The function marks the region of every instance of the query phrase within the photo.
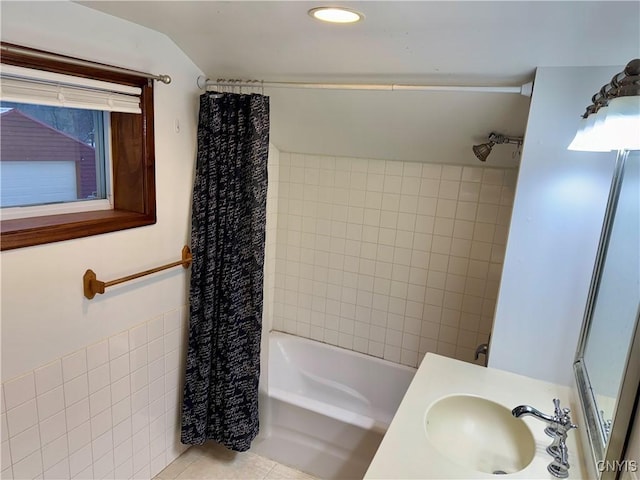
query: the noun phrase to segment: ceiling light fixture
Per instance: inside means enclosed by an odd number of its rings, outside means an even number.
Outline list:
[[[316,7],[308,11],[309,15],[318,20],[333,23],[338,23],[342,24],[358,22],[364,18],[364,15],[356,11],[342,7]]]

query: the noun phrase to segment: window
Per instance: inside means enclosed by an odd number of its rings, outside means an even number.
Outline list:
[[[0,113],[0,168],[1,246],[2,250],[77,238],[155,223],[154,139],[153,134],[153,84],[146,77],[77,65],[72,58],[62,57],[58,60],[43,59],[13,51],[3,51]]]
[[[0,204],[3,219],[28,217],[61,212],[67,213],[75,211],[112,208],[109,177],[111,162],[108,148],[110,144],[109,129],[109,112],[87,109],[81,109],[0,101],[0,108],[0,187]]]

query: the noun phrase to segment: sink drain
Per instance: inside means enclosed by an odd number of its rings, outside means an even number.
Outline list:
[[[507,472],[500,470],[496,470],[492,472],[495,475],[503,475],[507,474]]]

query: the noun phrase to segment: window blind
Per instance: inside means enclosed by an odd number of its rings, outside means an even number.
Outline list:
[[[131,113],[141,113],[140,102],[141,89],[136,87],[37,70],[7,65],[2,65],[0,72],[0,99],[4,101],[72,108]]]

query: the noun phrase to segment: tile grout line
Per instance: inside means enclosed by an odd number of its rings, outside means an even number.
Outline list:
[[[273,471],[278,466],[278,462],[274,462],[274,464],[271,468],[265,475],[262,480],[267,480],[267,479]]]

